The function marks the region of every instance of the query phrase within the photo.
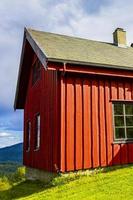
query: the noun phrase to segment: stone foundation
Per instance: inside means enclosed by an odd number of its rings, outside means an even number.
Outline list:
[[[26,168],[26,179],[31,180],[39,180],[47,183],[51,181],[52,181],[52,179],[56,177],[57,175],[58,177],[57,173],[54,173],[45,171],[38,169],[27,167]]]

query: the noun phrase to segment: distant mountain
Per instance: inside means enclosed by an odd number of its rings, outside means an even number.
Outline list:
[[[17,144],[7,147],[1,148],[0,149],[0,162],[13,162],[22,163],[22,154],[23,144],[21,143]]]

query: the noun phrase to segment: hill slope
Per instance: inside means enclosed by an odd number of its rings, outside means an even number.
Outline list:
[[[22,154],[23,144],[21,143],[17,144],[16,144],[8,147],[0,148],[0,162],[15,162],[22,163]]]
[[[106,173],[99,173],[97,174],[95,170],[90,175],[72,174],[72,173],[63,177],[56,177],[52,182],[47,185],[38,181],[22,181],[15,184],[11,186],[8,182],[0,181],[0,199],[5,200],[13,199],[26,200],[54,200],[58,199],[63,200],[104,200],[129,200],[133,199],[132,185],[133,181],[133,166],[131,165],[120,169],[116,169],[113,171],[109,171]]]

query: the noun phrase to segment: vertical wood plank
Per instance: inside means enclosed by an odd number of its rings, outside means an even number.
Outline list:
[[[128,153],[127,150],[128,152],[127,144],[121,144],[121,164],[127,164],[128,162]]]
[[[105,125],[105,110],[104,103],[105,105],[104,92],[104,81],[99,81],[99,126],[100,142],[99,141],[100,149],[100,161],[101,166],[106,166],[107,162],[106,157],[107,157],[106,152],[107,154],[106,145],[106,140]]]
[[[66,165],[67,171],[75,170],[74,169],[74,87],[73,80],[71,78],[67,78],[67,114],[66,112],[67,118],[67,131],[66,135],[67,133],[66,139],[67,137],[66,146],[67,151],[66,153],[67,159],[66,157],[67,161]]]
[[[128,155],[129,163],[133,163],[133,144],[128,144]]]
[[[132,89],[131,84],[130,82],[125,82],[125,100],[131,100]]]
[[[53,153],[53,146],[52,141],[54,138],[55,143],[57,144],[57,141],[56,129],[54,129],[55,123],[56,119],[57,121],[56,114],[56,108],[55,110],[53,109],[57,107],[56,102],[56,88],[54,86],[57,84],[53,84],[53,83],[55,79],[53,71],[49,71],[49,80],[48,78],[49,82],[49,159],[48,157],[49,163],[49,169],[51,172],[54,168],[55,169],[54,165],[57,164],[57,145],[54,147],[55,148],[54,151],[54,155]],[[54,108],[53,107],[53,99],[54,101]],[[54,113],[54,117],[53,119],[53,115]],[[53,134],[54,132],[54,136]]]
[[[41,126],[42,134],[41,139],[42,137],[42,157],[45,158],[46,156],[46,141],[45,136],[46,138],[45,134],[47,133],[44,133],[44,130],[46,130],[46,124],[42,122],[45,121],[45,112],[46,110],[44,102],[46,92],[45,91],[45,80],[46,82],[45,77],[45,70],[43,67],[42,71],[42,75],[41,73],[42,79],[42,91],[41,96],[42,94],[42,100],[41,105],[42,103],[41,107],[42,111],[41,110],[42,116],[42,121]],[[43,161],[43,169],[46,169],[46,162],[44,158]]]
[[[118,82],[118,99],[120,100],[124,100],[124,83],[122,82]]]
[[[46,83],[45,81],[46,85],[45,84],[46,89],[46,99],[47,97],[45,108],[46,106],[46,115],[47,127],[46,131],[47,130],[45,134],[45,138],[47,142],[46,141],[46,145],[47,151],[46,149],[47,155],[46,154],[47,159],[46,164],[46,169],[49,170],[49,163],[50,151],[49,150],[50,146],[49,141],[50,143],[49,133],[50,123],[49,106],[50,104],[49,99],[50,101],[49,96],[49,73],[46,73],[46,77],[45,75],[46,79]]]
[[[117,82],[115,81],[111,81],[111,100],[117,100],[118,96],[117,98]]]
[[[121,158],[120,145],[118,144],[113,144],[113,165],[117,165],[121,164]]]
[[[106,148],[107,146],[107,157],[108,165],[112,165],[112,143],[111,145],[113,136],[112,123],[112,102],[110,102],[110,83],[109,81],[105,81],[105,100],[106,116],[106,131],[107,143]]]
[[[93,157],[93,166],[94,168],[99,166],[99,134],[98,119],[98,82],[95,80],[93,80],[92,83],[92,136],[93,136],[92,141],[93,155],[92,153]]]
[[[65,82],[63,76],[61,78],[61,157],[60,155],[61,163],[61,168],[60,166],[61,172],[65,172],[65,148],[66,150],[65,141],[65,124],[66,126],[65,121],[66,123],[65,118],[65,112],[67,112],[65,108],[65,103],[66,105],[65,98]]]
[[[82,83],[80,79],[76,79],[75,85],[76,89],[75,87],[76,95],[76,112],[75,110],[76,114],[76,128],[75,126],[76,130],[76,169],[79,170],[77,169],[82,169],[82,147],[83,149],[82,144]]]
[[[52,80],[52,84],[50,88],[51,88],[51,104],[50,108],[51,122],[51,128],[50,130],[51,134],[51,138],[52,154],[50,159],[54,158],[53,159],[52,164],[52,170],[57,171],[60,167],[60,152],[60,139],[61,141],[60,134],[60,125],[59,121],[60,119],[60,115],[59,111],[61,108],[61,100],[58,99],[58,96],[61,95],[61,90],[60,86],[61,82],[57,78],[57,72],[52,71]]]
[[[83,114],[84,121],[84,125],[83,123],[84,129],[84,134],[83,132],[84,138],[84,154],[83,161],[84,159],[84,164],[83,168],[85,169],[90,168],[92,167],[91,158],[91,82],[87,80],[86,79],[83,83],[83,104],[84,116]]]

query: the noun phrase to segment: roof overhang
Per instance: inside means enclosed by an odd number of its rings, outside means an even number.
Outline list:
[[[47,68],[47,57],[46,57],[41,49],[35,40],[34,41],[31,35],[28,31],[28,29],[24,28],[24,32],[23,41],[21,55],[19,68],[18,77],[17,85],[16,90],[14,105],[14,107],[15,111],[18,107],[18,109],[22,109],[23,107],[18,105],[19,103],[18,104],[19,92],[20,88],[21,76],[24,65],[25,54],[26,50],[26,46],[27,42],[29,43],[32,48],[32,49],[35,53],[46,70]]]
[[[46,70],[47,66],[47,57],[44,53],[40,46],[37,42],[37,41],[34,40],[31,35],[28,31],[29,30],[25,28],[24,31],[24,36],[28,41],[34,51],[42,64]]]
[[[27,72],[31,62],[31,58],[26,60],[27,52],[31,51],[27,48],[31,48],[34,53],[35,51],[35,53],[45,69],[47,69],[47,63],[48,61],[51,62],[70,64],[86,66],[93,66],[97,67],[115,69],[128,70],[133,71],[133,67],[121,66],[107,65],[106,63],[104,64],[88,62],[76,61],[72,60],[68,60],[53,58],[48,57],[41,48],[37,41],[34,39],[33,38],[29,31],[25,27],[24,32],[23,42],[21,56],[20,60],[20,64],[19,68],[17,85],[16,90],[15,100],[14,105],[14,109],[23,109],[24,107],[24,105],[26,94],[24,91],[24,86],[25,88],[27,84],[28,86],[28,72],[26,76],[25,74],[22,76],[24,70],[25,69],[27,64]],[[20,102],[21,96],[23,100],[24,99],[22,103]],[[26,47],[29,45],[31,47]],[[24,79],[22,78],[23,76],[24,78]]]
[[[116,65],[118,66],[114,65],[108,65],[103,63],[103,64],[91,62],[83,62],[81,61],[67,60],[62,59],[50,58],[48,56],[47,61],[52,62],[62,63],[65,64],[63,63],[68,64],[81,65],[88,66],[92,66],[104,68],[115,69],[128,70],[133,71],[133,67],[122,66]]]

